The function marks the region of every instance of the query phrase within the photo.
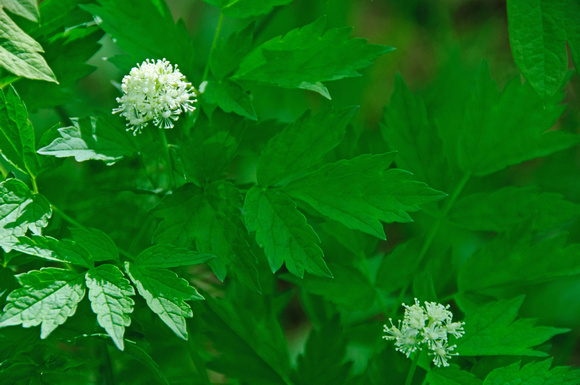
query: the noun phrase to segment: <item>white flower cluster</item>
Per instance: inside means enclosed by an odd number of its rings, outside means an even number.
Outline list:
[[[408,357],[417,350],[421,350],[425,344],[432,351],[428,354],[434,356],[433,361],[436,366],[449,366],[448,361],[449,357],[459,355],[453,352],[457,345],[449,345],[448,340],[449,335],[459,338],[464,335],[463,322],[452,322],[453,314],[448,310],[450,305],[444,306],[434,302],[426,302],[424,307],[421,306],[419,301],[415,298],[415,304],[410,306],[403,304],[405,311],[403,322],[399,321],[397,326],[393,325],[392,319],[389,319],[391,326],[384,325],[384,331],[388,334],[382,337],[387,340],[394,340],[396,350],[402,352]]]
[[[130,74],[125,76],[122,81],[123,96],[116,99],[119,104],[118,108],[113,109],[113,114],[119,113],[127,119],[128,131],[132,130],[136,136],[151,120],[155,126],[166,129],[172,128],[182,112],[195,110],[195,90],[180,71],[177,65],[173,65],[165,59],[155,61],[148,59],[130,70]]]

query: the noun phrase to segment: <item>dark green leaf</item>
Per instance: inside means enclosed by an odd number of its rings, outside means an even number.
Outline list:
[[[0,316],[0,327],[19,325],[26,327],[41,325],[41,339],[45,339],[50,333],[75,313],[77,306],[84,296],[85,292],[83,275],[72,271],[54,268],[43,268],[38,271],[34,270],[16,277],[23,287],[12,292],[7,298],[8,302]]]
[[[34,130],[28,118],[28,113],[25,106],[12,86],[10,86],[5,93],[0,89],[0,151],[3,157],[15,167],[21,171],[33,177],[38,174],[38,161],[36,157],[36,153]]]
[[[256,239],[259,245],[264,247],[272,272],[276,272],[285,263],[288,270],[293,274],[301,278],[304,276],[304,271],[331,279],[332,275],[323,259],[323,252],[318,245],[320,241],[317,234],[308,224],[305,217],[296,207],[296,203],[286,194],[280,190],[264,190],[256,185],[247,193],[244,206],[246,225],[249,231],[256,231]]]
[[[219,80],[223,79],[237,69],[243,59],[252,48],[254,23],[250,23],[247,27],[240,31],[232,33],[227,39],[221,39],[213,51],[209,59],[209,64],[212,74]]]
[[[224,79],[219,81],[209,81],[206,85],[203,94],[203,99],[206,103],[215,104],[226,112],[233,112],[248,119],[257,120],[257,117],[249,93],[245,91],[239,83],[228,79]]]
[[[108,264],[104,264],[90,270],[86,274],[86,284],[89,290],[89,298],[91,302],[91,306],[97,317],[99,325],[105,329],[114,342],[118,349],[124,350],[124,339],[123,339],[125,328],[129,326],[131,322],[130,315],[133,311],[134,302],[129,296],[135,295],[134,289],[116,266]]]
[[[542,361],[529,363],[520,368],[522,362],[518,362],[508,366],[498,368],[494,370],[485,378],[484,385],[501,385],[515,383],[530,385],[575,385],[580,383],[580,370],[565,366],[560,366],[550,369],[553,359],[549,359]]]
[[[34,22],[38,22],[39,16],[37,1],[35,0],[0,0],[0,7],[4,8],[12,13],[23,17]]]
[[[58,130],[61,136],[48,145],[38,150],[38,154],[55,156],[59,158],[66,157],[74,157],[76,161],[80,162],[88,160],[100,160],[109,164],[113,164],[124,157],[135,152],[135,148],[128,135],[122,127],[112,123],[107,119],[101,116],[97,118],[93,117],[87,118],[70,118],[74,126],[59,128]]]
[[[41,235],[41,229],[48,225],[48,221],[52,214],[52,210],[50,204],[45,197],[39,194],[33,194],[27,186],[22,182],[16,179],[8,179],[0,183],[0,245],[8,252],[14,244],[18,242],[17,237],[24,236],[29,229],[33,234]]]
[[[356,111],[356,108],[351,107],[339,110],[327,110],[316,115],[312,116],[310,112],[306,112],[295,122],[287,127],[270,140],[261,155],[257,167],[257,177],[259,184],[265,187],[279,182],[293,175],[303,173],[311,167],[316,165],[324,155],[338,145],[342,140],[345,134],[346,126]]]
[[[394,49],[391,47],[367,44],[366,39],[348,39],[352,28],[333,28],[324,33],[326,21],[323,17],[313,23],[299,29],[295,29],[287,33],[284,37],[278,36],[262,44],[253,51],[244,59],[234,77],[288,88],[297,88],[315,91],[330,99],[328,91],[322,82],[336,80],[344,78],[360,76],[359,70],[368,66],[378,57]]]
[[[14,250],[51,261],[56,261],[64,263],[69,263],[89,268],[93,266],[91,256],[84,248],[73,242],[66,240],[59,240],[47,236],[45,237],[33,235],[29,237],[18,237],[18,243],[12,246]]]
[[[388,292],[393,292],[410,284],[419,262],[418,258],[424,242],[422,239],[414,238],[404,243],[398,245],[390,253],[384,256],[378,269],[376,282],[377,286]]]
[[[440,199],[446,195],[430,188],[425,184],[411,179],[411,173],[397,169],[387,169],[395,157],[394,153],[374,155],[363,155],[353,159],[340,161],[329,164],[289,184],[285,190],[292,196],[307,203],[321,214],[339,222],[352,229],[363,231],[385,240],[385,235],[381,222],[411,222],[412,220],[408,213],[419,210],[419,205]]]
[[[98,229],[90,228],[70,228],[71,235],[74,241],[79,244],[90,253],[92,261],[96,261],[119,260],[119,253],[115,244],[108,235]]]
[[[0,7],[0,66],[15,74],[26,78],[42,80],[52,82],[57,82],[56,77],[40,53],[44,52],[40,44],[28,35],[15,23],[11,20],[2,7]]]
[[[216,257],[215,256],[201,253],[195,251],[166,244],[160,244],[158,245],[154,245],[143,251],[136,257],[135,262],[139,267],[156,268],[168,268],[192,265],[206,262]]]
[[[531,214],[535,214],[534,228],[540,230],[548,230],[558,226],[567,221],[580,215],[580,205],[562,199],[562,195],[554,193],[542,192],[535,188],[531,187],[520,188],[516,187],[507,187],[494,191],[469,195],[455,203],[449,215],[451,221],[467,229],[479,231],[506,231],[527,219]]]
[[[191,307],[184,301],[195,300],[203,300],[204,298],[199,294],[195,288],[189,285],[187,281],[177,276],[177,274],[167,269],[151,268],[145,268],[126,262],[125,269],[139,293],[146,301],[150,309],[159,316],[168,327],[180,338],[187,340],[186,317],[192,318],[193,314]]]
[[[430,385],[482,385],[483,381],[478,378],[473,374],[467,371],[462,370],[454,365],[446,368],[435,368],[427,373],[427,380]]]
[[[462,338],[457,340],[457,352],[462,356],[507,355],[542,356],[548,356],[543,352],[532,348],[545,342],[557,334],[565,333],[569,329],[564,329],[539,326],[535,326],[535,320],[529,319],[516,319],[518,311],[525,298],[521,296],[510,300],[502,300],[481,306],[472,313],[467,315],[464,326],[465,334]]]
[[[221,4],[219,5],[222,9],[223,14],[235,18],[246,18],[270,13],[276,5],[277,6],[289,4],[293,0],[221,0]],[[216,1],[213,5],[217,5]]]

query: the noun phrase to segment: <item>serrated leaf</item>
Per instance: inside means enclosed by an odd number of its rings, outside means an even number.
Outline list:
[[[240,84],[229,79],[224,79],[219,81],[208,81],[203,92],[203,100],[207,103],[216,105],[226,112],[232,112],[252,120],[257,120],[257,118],[250,95],[244,90]]]
[[[382,134],[390,150],[398,152],[396,163],[398,167],[413,172],[417,179],[438,187],[443,183],[446,173],[444,158],[441,156],[443,152],[443,145],[436,128],[429,118],[424,104],[421,98],[415,96],[410,92],[401,75],[396,75],[395,86],[389,105],[385,107],[381,127]]]
[[[291,196],[307,203],[321,214],[339,222],[350,228],[362,231],[385,240],[385,235],[381,222],[411,222],[412,220],[408,213],[419,210],[421,204],[441,199],[445,194],[430,188],[423,183],[413,180],[409,172],[397,169],[387,169],[395,157],[394,153],[373,155],[363,155],[353,159],[340,161],[326,165],[315,171],[289,184],[285,189]]]
[[[44,52],[40,44],[28,35],[15,23],[11,20],[2,7],[0,7],[0,67],[5,68],[16,75],[31,79],[35,79],[53,82],[57,82],[56,77],[40,53]]]
[[[90,258],[92,261],[96,261],[119,260],[119,252],[114,242],[109,236],[100,230],[92,228],[70,228],[71,235],[74,241],[79,244],[90,253]]]
[[[37,4],[37,0],[0,0],[0,8],[2,7],[6,9],[12,13],[23,17],[34,22],[37,22],[39,18],[39,13]]]
[[[18,280],[23,287],[12,292],[7,298],[8,302],[0,316],[0,327],[19,325],[26,327],[41,325],[41,339],[47,338],[50,333],[75,313],[78,304],[84,296],[85,292],[83,275],[72,271],[55,268],[43,268],[38,271],[34,270],[17,276]]]
[[[273,274],[285,263],[288,270],[293,274],[301,278],[304,276],[304,271],[325,277],[331,278],[332,274],[324,262],[322,250],[319,246],[319,237],[307,222],[305,217],[296,207],[296,203],[286,194],[280,190],[264,190],[260,187],[255,186],[248,191],[245,199],[244,208],[245,213],[244,220],[249,231],[256,231],[256,239],[259,245],[264,248]]]
[[[129,296],[135,295],[135,291],[123,274],[116,266],[108,264],[104,264],[88,271],[85,276],[92,308],[97,317],[99,325],[104,328],[112,339],[119,350],[124,350],[124,335],[125,327],[129,326],[131,322],[130,315],[133,311],[134,302]]]
[[[518,288],[580,274],[580,267],[577,262],[580,257],[580,244],[574,244],[564,247],[566,234],[532,243],[532,223],[524,223],[498,236],[469,258],[461,268],[458,278],[458,286],[461,292],[485,292],[491,294],[509,288]]]
[[[378,57],[394,49],[391,47],[367,44],[366,39],[348,39],[352,28],[335,28],[324,32],[326,22],[323,17],[316,21],[299,29],[290,30],[284,37],[278,36],[260,45],[243,60],[238,71],[234,74],[234,78],[259,82],[289,88],[297,88],[315,91],[330,99],[328,92],[322,82],[336,80],[344,78],[360,76],[359,70],[368,66]]]
[[[506,187],[494,191],[469,195],[455,203],[448,217],[450,221],[467,229],[479,231],[494,231],[499,232],[508,230],[527,219],[530,215],[535,213],[534,228],[538,230],[549,230],[575,217],[580,215],[580,205],[564,200],[560,194],[539,191],[539,189],[532,187]]]
[[[251,22],[248,26],[241,30],[233,33],[226,39],[221,39],[213,50],[209,59],[209,64],[212,75],[218,80],[224,79],[238,68],[244,57],[248,54],[252,47],[253,39],[253,32],[256,24]]]
[[[467,99],[461,131],[457,133],[458,158],[459,166],[464,172],[479,176],[487,175],[500,170],[508,166],[518,164],[524,161],[548,155],[580,143],[580,136],[560,131],[549,131],[566,107],[561,105],[561,96],[553,98],[546,104],[532,89],[528,83],[522,83],[518,77],[511,80],[500,94],[495,83],[491,78],[487,64],[485,62],[481,67]]]
[[[295,122],[289,125],[269,141],[259,159],[257,169],[257,178],[260,185],[266,187],[274,184],[296,174],[303,173],[318,162],[328,152],[338,145],[342,140],[345,134],[346,126],[356,111],[357,107],[350,107],[338,110],[327,110],[313,116],[310,112],[306,112]]]
[[[46,198],[39,194],[33,194],[27,186],[22,182],[16,179],[8,179],[0,183],[0,246],[7,252],[11,249],[14,244],[18,242],[17,237],[25,235],[30,230],[33,234],[40,235],[42,229],[48,225],[48,221],[52,214],[52,210],[50,204]]]
[[[45,237],[33,235],[29,237],[18,237],[18,243],[12,246],[15,251],[52,261],[56,261],[64,263],[69,263],[89,268],[92,267],[91,256],[84,248],[73,242],[66,240],[58,240],[48,236]]]
[[[508,366],[497,368],[487,375],[483,384],[486,385],[501,385],[515,383],[530,385],[575,385],[580,383],[580,370],[565,366],[558,366],[550,369],[553,359],[552,358],[542,361],[529,363],[520,368],[522,362],[517,362]]]
[[[482,385],[483,381],[470,372],[461,369],[454,365],[446,368],[435,368],[432,370],[428,371],[426,378],[430,385]]]
[[[150,247],[143,251],[136,257],[134,263],[141,267],[154,268],[168,268],[192,265],[203,263],[215,258],[215,256],[207,254],[203,254],[195,251],[166,244],[158,244]]]
[[[60,158],[67,157],[74,157],[76,161],[80,162],[88,160],[100,160],[109,164],[113,164],[124,157],[135,152],[135,148],[132,142],[123,128],[113,124],[101,116],[97,118],[93,117],[81,118],[71,118],[73,126],[65,127],[57,129],[62,137],[56,139],[50,144],[36,151],[42,155],[48,155]]]
[[[140,63],[146,59],[159,59],[166,58],[173,64],[178,64],[183,74],[191,80],[194,76],[194,56],[197,50],[194,46],[183,21],[179,20],[176,25],[165,1],[153,0],[125,0],[121,2],[114,0],[99,0],[98,4],[81,4],[81,8],[91,13],[97,20],[100,27],[112,37],[114,42],[124,51],[129,54],[134,64]]]
[[[529,319],[516,319],[519,310],[524,300],[524,295],[510,300],[502,300],[485,304],[466,316],[464,328],[465,334],[462,338],[457,340],[457,352],[461,356],[515,355],[532,356],[548,356],[543,352],[532,348],[545,342],[554,336],[569,331],[565,329],[539,326],[535,326],[535,320]]]
[[[515,62],[525,77],[542,99],[546,99],[553,95],[561,89],[565,80],[568,67],[568,57],[566,47],[566,40],[570,46],[577,71],[580,66],[579,56],[575,55],[580,47],[580,30],[577,25],[580,17],[580,4],[574,0],[553,1],[547,0],[507,0],[507,7],[510,44]]]
[[[267,14],[271,12],[274,7],[289,4],[293,0],[223,0],[221,5],[219,5],[222,9],[223,14],[235,18],[245,18]]]
[[[136,287],[139,293],[146,301],[150,309],[159,316],[164,323],[180,338],[187,340],[187,331],[185,317],[189,318],[193,317],[193,313],[189,305],[184,301],[195,300],[202,300],[205,298],[199,294],[195,288],[189,285],[187,281],[179,277],[172,271],[165,269],[140,267],[137,265],[126,262],[125,269],[131,280]]]
[[[33,177],[38,174],[38,161],[36,157],[35,137],[33,128],[28,118],[28,113],[25,106],[12,86],[10,86],[5,93],[0,89],[0,151],[2,155],[8,162],[21,171]]]

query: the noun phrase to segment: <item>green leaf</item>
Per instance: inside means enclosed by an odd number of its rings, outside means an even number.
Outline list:
[[[2,7],[12,13],[23,17],[34,22],[38,22],[39,16],[38,8],[37,4],[37,0],[0,0],[0,8]]]
[[[420,97],[414,97],[399,73],[395,78],[395,88],[391,97],[390,105],[385,107],[381,129],[382,134],[390,150],[398,152],[396,163],[398,167],[413,172],[417,179],[435,186],[443,184],[447,169],[442,155],[443,151],[443,145],[435,126],[430,120],[423,102]]]
[[[85,292],[83,275],[72,271],[55,268],[43,268],[38,271],[34,270],[17,276],[18,280],[23,287],[12,292],[7,298],[8,302],[0,316],[0,327],[12,326],[21,324],[25,327],[41,325],[41,339],[47,338],[52,331],[65,322],[67,318],[74,314],[77,306],[84,296]]]
[[[74,241],[78,243],[91,254],[91,261],[96,261],[119,260],[119,252],[115,244],[108,235],[100,230],[92,228],[70,228],[71,235]]]
[[[565,366],[558,366],[550,369],[553,359],[552,358],[538,362],[531,362],[520,368],[522,362],[517,362],[508,366],[497,368],[487,375],[483,384],[488,385],[520,384],[533,385],[575,385],[580,383],[580,370]]]
[[[173,64],[179,65],[181,71],[191,80],[194,74],[194,56],[197,51],[194,46],[183,21],[179,20],[176,25],[165,1],[153,0],[126,0],[121,2],[114,0],[99,0],[98,4],[83,4],[79,6],[96,17],[100,27],[112,37],[117,45],[130,56],[133,63],[140,63],[146,59],[159,59],[166,58]]]
[[[126,262],[125,269],[131,280],[136,287],[139,293],[146,301],[150,309],[159,316],[164,323],[180,338],[187,340],[186,317],[193,318],[193,313],[189,305],[184,301],[193,300],[203,300],[204,298],[199,294],[195,288],[189,285],[187,281],[177,276],[177,274],[167,269],[151,268],[140,267],[137,265]]]
[[[293,175],[303,173],[320,161],[321,157],[341,143],[345,133],[347,124],[352,118],[357,109],[355,106],[339,110],[327,110],[316,115],[312,116],[310,112],[306,112],[295,122],[289,125],[269,141],[259,159],[257,169],[257,177],[259,184],[265,187],[279,182]]]
[[[388,254],[383,257],[378,269],[376,282],[377,286],[388,292],[393,292],[410,284],[418,267],[419,262],[419,258],[424,241],[419,238],[414,238],[406,242],[398,245]]]
[[[466,315],[464,328],[465,334],[462,338],[457,340],[457,352],[461,356],[517,355],[530,356],[548,356],[544,352],[531,349],[545,342],[554,336],[570,330],[566,329],[539,326],[535,326],[535,320],[529,319],[516,319],[518,311],[524,300],[524,295],[510,300],[502,300],[486,304],[477,308],[473,313]]]
[[[284,37],[278,36],[260,45],[244,59],[234,77],[236,78],[289,88],[297,88],[315,91],[330,99],[328,92],[322,82],[360,76],[359,70],[368,66],[378,57],[394,49],[391,47],[367,44],[366,39],[348,39],[352,28],[333,28],[324,33],[326,21],[323,17],[313,23],[299,29],[290,30]]]
[[[0,6],[0,67],[5,68],[16,75],[31,79],[36,79],[57,83],[56,77],[40,53],[44,52],[42,46],[36,41],[28,35],[15,23],[11,19]]]
[[[135,291],[123,274],[115,265],[105,264],[90,270],[86,273],[86,282],[89,292],[89,297],[93,311],[96,314],[99,325],[105,329],[119,350],[124,350],[124,337],[125,327],[129,326],[131,322],[130,315],[133,311],[134,302],[129,296],[135,295]]]
[[[495,82],[491,79],[488,67],[485,62],[481,67],[470,94],[467,99],[460,131],[457,136],[458,156],[459,166],[464,172],[480,176],[491,174],[508,166],[518,164],[524,161],[548,155],[580,143],[580,136],[560,131],[549,131],[566,107],[561,105],[561,95],[550,100],[546,105],[532,89],[528,83],[522,84],[519,78],[513,78],[499,95]]]
[[[203,263],[215,258],[215,256],[201,253],[195,251],[166,244],[158,244],[150,247],[143,251],[136,257],[135,262],[139,267],[154,268],[168,268],[198,264]]]
[[[430,385],[482,385],[483,381],[470,372],[461,369],[454,365],[446,368],[435,368],[432,370],[428,371],[426,378]]]
[[[319,238],[315,231],[308,224],[305,217],[296,207],[296,203],[286,194],[280,190],[265,190],[255,185],[246,195],[244,206],[246,225],[249,231],[256,231],[256,239],[259,245],[264,248],[273,274],[285,263],[288,271],[301,278],[304,276],[304,271],[324,277],[333,278],[323,258],[323,253],[319,246]]]
[[[253,39],[253,32],[256,24],[251,22],[248,26],[241,30],[233,33],[226,39],[221,39],[211,53],[209,60],[209,64],[212,75],[218,80],[222,80],[236,70],[245,56],[249,53],[252,47]]]
[[[277,6],[289,4],[293,0],[221,0],[221,4],[220,6],[224,15],[235,18],[244,18],[262,15],[272,12],[273,8]]]
[[[18,242],[17,237],[24,236],[29,229],[33,234],[40,235],[42,229],[48,225],[48,221],[52,214],[52,210],[50,204],[46,198],[39,194],[33,194],[27,186],[22,182],[16,179],[8,179],[0,183],[0,245],[7,253],[13,245]]]
[[[28,118],[28,113],[25,106],[12,86],[10,86],[5,93],[0,89],[0,151],[2,155],[8,162],[21,171],[33,177],[38,174],[38,162],[36,155],[34,130]]]
[[[347,378],[352,365],[352,362],[346,360],[347,344],[344,331],[337,316],[329,322],[319,329],[315,329],[311,331],[305,346],[304,353],[298,357],[297,362],[296,379],[295,383],[298,385],[308,385],[312,384],[325,385],[330,385],[342,383]]]
[[[537,188],[531,187],[520,188],[516,187],[506,187],[494,191],[469,195],[455,203],[448,217],[453,223],[468,229],[478,231],[494,231],[499,232],[508,230],[527,219],[531,214],[535,214],[534,228],[538,230],[548,230],[559,226],[563,223],[580,215],[580,205],[564,200],[561,194],[541,192]]]
[[[519,288],[529,285],[560,279],[564,277],[580,274],[580,267],[577,262],[580,257],[580,244],[574,244],[564,247],[566,234],[532,243],[532,223],[524,223],[503,234],[498,236],[469,258],[461,268],[458,278],[458,286],[461,292],[471,291],[480,293],[485,292],[491,294],[495,293],[499,290],[510,288]]]
[[[419,210],[419,205],[443,198],[445,194],[430,188],[423,183],[412,180],[409,172],[397,169],[387,169],[395,157],[394,153],[373,155],[366,154],[350,160],[342,160],[327,165],[289,184],[285,189],[291,196],[307,203],[321,214],[339,222],[350,228],[362,231],[385,240],[385,235],[381,222],[411,222],[412,220],[408,213]]]
[[[42,155],[51,155],[59,158],[68,157],[74,157],[76,161],[80,162],[88,160],[100,160],[105,162],[110,165],[113,164],[124,157],[135,152],[135,148],[132,142],[123,128],[113,124],[105,118],[101,116],[97,118],[93,117],[88,118],[71,118],[73,126],[65,127],[57,129],[62,137],[56,139],[50,144],[36,151]]]
[[[58,240],[54,238],[46,236],[46,237],[32,235],[31,237],[18,237],[18,243],[12,246],[15,251],[41,258],[51,261],[55,261],[65,263],[69,263],[89,268],[92,267],[91,255],[81,246],[74,242],[66,240]]]
[[[216,105],[224,111],[229,113],[232,112],[252,120],[257,120],[257,118],[252,102],[251,96],[244,90],[240,84],[229,79],[224,79],[219,81],[208,81],[203,92],[203,100],[207,103]]]
[[[542,99],[546,99],[558,92],[563,86],[568,68],[568,58],[566,46],[567,40],[573,53],[572,57],[578,70],[580,63],[579,57],[574,54],[578,52],[580,40],[580,30],[577,25],[580,17],[580,4],[574,0],[553,1],[547,0],[507,0],[510,44],[515,62],[525,77]]]

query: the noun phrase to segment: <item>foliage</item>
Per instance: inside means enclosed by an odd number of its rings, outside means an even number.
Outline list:
[[[331,384],[577,384],[580,370],[572,366],[580,313],[578,142],[578,77],[569,68],[566,43],[577,71],[580,64],[580,9],[575,1],[509,0],[498,16],[473,20],[471,3],[435,6],[406,1],[206,0],[200,3],[156,0],[0,0],[0,384],[26,384]],[[121,79],[146,59],[151,60],[135,84]],[[111,112],[122,101],[124,117],[139,129],[127,133],[126,119]],[[179,82],[167,80],[168,63],[180,69]],[[154,95],[156,124],[144,124],[150,117]],[[400,352],[382,338],[384,330]],[[401,303],[406,310],[401,328]]]

